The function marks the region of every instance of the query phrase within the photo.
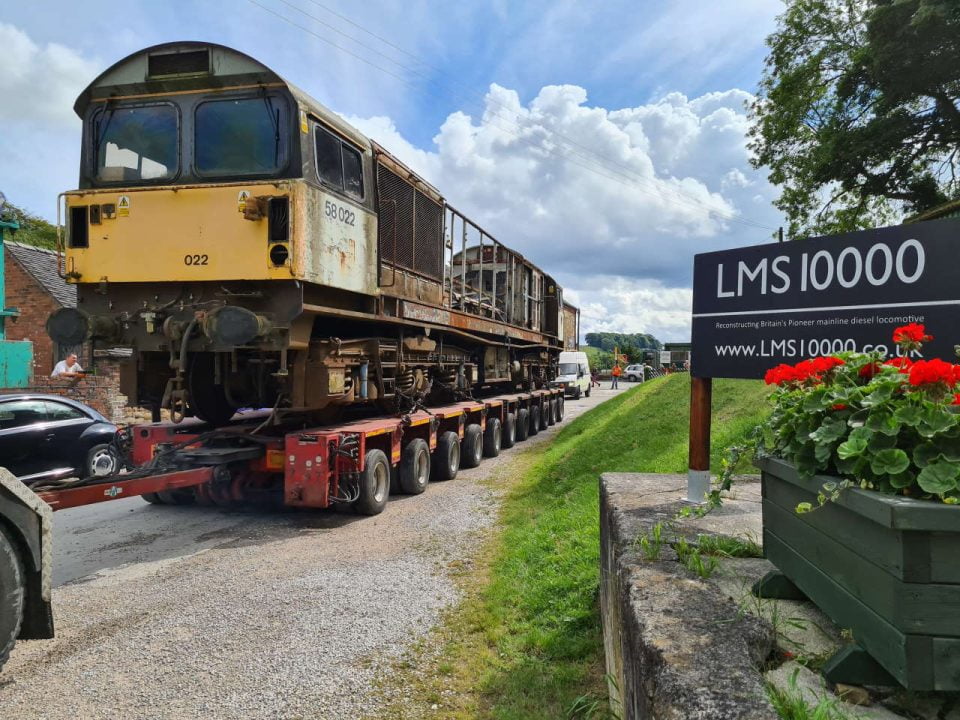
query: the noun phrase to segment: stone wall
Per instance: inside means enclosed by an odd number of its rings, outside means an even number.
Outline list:
[[[33,378],[49,376],[59,358],[54,358],[55,348],[53,342],[46,332],[45,323],[50,314],[60,307],[50,294],[30,275],[21,266],[12,256],[8,248],[4,248],[5,253],[6,305],[20,310],[20,316],[15,319],[8,319],[5,324],[6,336],[8,340],[30,340],[33,345]]]
[[[83,403],[95,409],[112,422],[120,424],[131,422],[136,414],[132,409],[127,407],[128,397],[120,392],[120,363],[130,361],[107,357],[94,357],[92,369],[96,373],[77,379],[50,378],[48,372],[44,375],[36,375],[30,387],[17,392],[40,392],[61,395]]]

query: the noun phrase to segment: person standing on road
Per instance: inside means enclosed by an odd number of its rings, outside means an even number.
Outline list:
[[[51,377],[58,377],[73,378],[77,377],[83,372],[83,368],[79,365],[76,353],[70,353],[65,359],[58,362],[51,373]]]
[[[618,381],[622,371],[619,364],[615,364],[612,370],[612,378],[611,389],[618,389]]]

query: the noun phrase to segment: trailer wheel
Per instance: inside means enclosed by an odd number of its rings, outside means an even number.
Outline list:
[[[529,410],[526,408],[520,408],[518,411],[516,425],[516,440],[519,442],[525,441],[529,436],[529,429],[530,423]]]
[[[439,481],[453,480],[456,476],[460,465],[460,440],[458,434],[452,431],[447,431],[438,436],[437,445],[434,455],[433,470],[433,479]]]
[[[528,436],[531,437],[537,435],[540,431],[541,413],[541,409],[539,405],[535,405],[530,408],[530,418]]]
[[[6,662],[19,634],[24,612],[26,585],[23,565],[13,541],[7,530],[0,523],[0,668]]]
[[[420,494],[425,490],[430,478],[431,462],[429,447],[426,441],[421,438],[414,438],[404,447],[399,469],[399,484],[402,491],[408,494]]]
[[[500,453],[502,442],[502,426],[500,420],[496,418],[488,418],[483,440],[483,453],[485,457],[497,457]]]
[[[165,502],[160,498],[158,493],[145,493],[141,495],[143,500],[150,504],[159,505],[165,504]]]
[[[564,417],[564,409],[565,400],[563,395],[560,395],[557,399],[557,422],[561,422]]]
[[[187,505],[194,504],[195,500],[195,495],[189,489],[183,490],[176,490],[160,491],[155,493],[161,503],[171,505]]]
[[[365,454],[364,469],[359,478],[359,497],[354,503],[354,509],[358,514],[367,515],[376,515],[383,511],[388,501],[390,488],[390,465],[384,452],[378,449],[371,449]]]
[[[517,428],[516,417],[514,413],[508,413],[502,429],[501,448],[508,449],[514,446],[516,442],[516,432]]]
[[[465,427],[464,437],[461,450],[461,468],[474,468],[480,465],[483,455],[483,433],[480,424],[470,424]]]
[[[547,423],[550,427],[556,423],[556,398],[551,398],[547,404],[548,409],[547,418]]]
[[[546,401],[542,402],[540,410],[540,431],[544,431],[548,429],[549,425],[549,419],[551,411],[549,399]]]

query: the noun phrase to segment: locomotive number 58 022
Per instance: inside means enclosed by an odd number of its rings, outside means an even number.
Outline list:
[[[324,204],[324,212],[325,216],[333,220],[337,220],[351,226],[355,226],[355,212],[343,206],[339,206],[335,203],[328,200]]]

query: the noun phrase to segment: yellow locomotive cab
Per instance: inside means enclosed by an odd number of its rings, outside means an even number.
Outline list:
[[[294,182],[183,187],[101,189],[71,192],[66,195],[67,238],[66,271],[70,282],[169,282],[290,279],[292,275],[290,212],[271,210],[277,203],[288,206]],[[276,228],[278,222],[288,223],[286,227]]]

